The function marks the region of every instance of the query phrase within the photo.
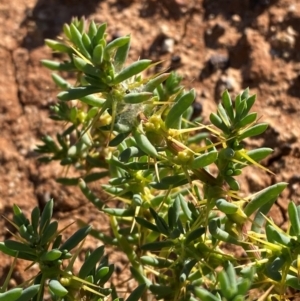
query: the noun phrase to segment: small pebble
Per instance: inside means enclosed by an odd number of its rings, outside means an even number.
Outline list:
[[[225,89],[230,90],[228,91],[233,91],[237,85],[235,79],[232,77],[224,75],[222,75],[220,79],[220,83],[224,85]]]
[[[181,61],[181,57],[178,55],[173,55],[171,58],[172,65],[173,64],[179,64]]]
[[[296,6],[293,4],[288,7],[288,12],[292,13],[290,12],[296,12]]]
[[[15,279],[13,278],[12,277],[9,281],[9,287],[13,287],[13,288],[17,286],[17,283]]]
[[[211,56],[208,61],[209,66],[214,70],[220,69],[224,69],[223,70],[229,67],[229,56],[224,54],[215,54]]]
[[[173,53],[174,51],[174,43],[175,45],[174,39],[170,38],[167,38],[163,40],[161,48],[161,52],[164,53]]]
[[[235,14],[232,16],[232,21],[236,23],[240,23],[241,21],[241,17],[239,15]]]
[[[193,106],[193,113],[191,117],[191,121],[192,120],[198,117],[202,114],[203,110],[203,107],[201,103],[196,101],[195,100],[192,106]]]

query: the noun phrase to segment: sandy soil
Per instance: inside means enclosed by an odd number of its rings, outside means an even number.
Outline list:
[[[277,175],[269,175],[256,169],[249,168],[243,179],[243,192],[255,192],[275,182],[286,181],[289,185],[272,210],[272,216],[278,225],[285,226],[287,202],[292,199],[300,205],[300,144],[299,140],[300,128],[300,2],[296,0],[222,0],[222,6],[218,0],[81,0],[0,0],[0,139],[0,213],[10,218],[12,204],[17,203],[28,215],[33,207],[38,205],[42,208],[47,200],[53,196],[55,203],[55,217],[59,219],[62,226],[79,217],[92,224],[99,230],[108,231],[105,218],[89,205],[77,188],[61,187],[54,179],[63,172],[57,164],[43,165],[38,163],[34,148],[44,134],[51,134],[60,129],[59,125],[49,119],[49,106],[55,104],[57,91],[51,80],[50,72],[41,66],[40,60],[53,57],[53,53],[44,46],[44,38],[54,38],[61,34],[62,24],[70,21],[72,16],[84,16],[97,22],[107,22],[110,38],[132,33],[131,61],[140,57],[163,61],[163,67],[175,70],[184,77],[186,88],[195,88],[204,121],[216,106],[224,89],[235,95],[248,86],[258,97],[255,109],[270,126],[266,133],[258,139],[248,141],[247,148],[260,145],[274,148],[274,154],[263,163]],[[108,250],[117,267],[117,283],[128,277],[120,271],[127,265],[123,255],[112,250]],[[10,265],[10,259],[0,254],[0,284]],[[20,262],[12,280],[18,283],[24,279],[24,263]],[[4,219],[0,219],[0,240],[8,238],[7,225]],[[86,248],[94,246],[94,240],[88,240]]]

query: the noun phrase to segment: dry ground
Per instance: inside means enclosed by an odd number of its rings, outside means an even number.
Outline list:
[[[47,200],[53,196],[55,203],[55,216],[64,225],[80,216],[102,231],[108,231],[105,218],[90,206],[77,189],[63,187],[55,182],[55,177],[61,175],[62,169],[55,164],[41,165],[36,160],[35,146],[43,135],[55,133],[60,127],[48,118],[49,106],[56,102],[56,89],[51,81],[50,72],[41,66],[40,59],[52,58],[52,54],[43,44],[44,38],[54,38],[61,33],[62,25],[74,16],[84,16],[97,22],[107,22],[110,38],[132,33],[132,48],[129,59],[135,60],[140,57],[156,60],[164,60],[163,67],[175,70],[184,77],[186,88],[194,87],[197,92],[197,100],[202,106],[204,121],[216,106],[223,90],[228,89],[234,96],[247,86],[259,97],[255,108],[260,114],[263,121],[270,123],[267,133],[257,140],[248,141],[248,147],[260,145],[274,148],[274,154],[263,163],[277,175],[271,176],[255,169],[249,169],[243,180],[243,192],[254,192],[278,181],[285,181],[290,183],[272,211],[272,215],[279,226],[285,224],[287,203],[291,198],[300,205],[300,144],[299,140],[300,128],[300,2],[296,0],[111,0],[104,1],[97,0],[0,0],[0,213],[10,218],[12,204],[17,203],[28,215],[33,207],[38,205],[42,208]],[[111,251],[111,260],[116,263],[117,269],[120,273],[126,262],[122,254]],[[7,257],[0,255],[0,277],[6,273],[11,261]],[[0,218],[0,241],[8,237],[5,220]],[[21,262],[13,276],[15,282],[23,281],[23,266]],[[87,242],[87,247],[93,244],[92,240]],[[119,281],[125,277],[121,272]]]

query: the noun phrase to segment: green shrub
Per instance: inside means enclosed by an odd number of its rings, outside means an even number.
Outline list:
[[[286,294],[299,289],[300,219],[300,207],[291,202],[288,208],[290,226],[285,233],[266,215],[288,183],[278,183],[246,197],[241,197],[238,177],[250,164],[271,172],[258,163],[272,152],[270,148],[244,149],[243,140],[264,133],[267,123],[258,123],[257,113],[250,112],[256,98],[246,89],[232,101],[228,91],[224,92],[216,113],[210,115],[211,125],[201,124],[199,119],[191,120],[195,90],[186,91],[180,84],[182,78],[174,73],[161,73],[145,77],[141,74],[156,65],[149,60],[139,60],[129,65],[125,65],[130,45],[130,36],[121,37],[107,43],[106,24],[97,25],[92,21],[86,30],[84,20],[74,19],[71,24],[64,26],[64,40],[46,40],[46,44],[55,52],[65,54],[65,60],[57,61],[43,60],[42,64],[53,71],[66,71],[77,80],[71,84],[55,72],[51,77],[62,91],[58,95],[59,102],[52,109],[51,118],[67,126],[62,133],[57,133],[56,138],[46,136],[38,147],[43,162],[58,160],[62,166],[72,166],[82,174],[77,178],[60,178],[56,180],[65,185],[78,185],[86,198],[109,217],[113,238],[97,232],[87,225],[72,235],[66,242],[62,243],[57,221],[52,221],[53,200],[49,201],[41,214],[38,208],[32,209],[31,220],[26,218],[19,207],[13,206],[14,216],[10,223],[18,230],[13,239],[0,243],[0,250],[8,255],[39,264],[40,273],[17,288],[6,291],[13,267],[1,289],[0,300],[44,300],[44,292],[50,293],[53,300],[122,300],[115,288],[105,286],[115,269],[104,254],[104,246],[113,245],[127,255],[132,276],[138,284],[126,301],[143,300],[229,300],[253,300],[252,290],[261,295],[259,300],[280,300],[286,298]],[[77,276],[73,271],[73,264],[89,232],[105,244],[88,253]],[[109,180],[102,188],[109,195],[123,203],[123,208],[110,208],[90,190],[88,184],[108,176]],[[237,257],[233,247],[243,248],[244,257]]]

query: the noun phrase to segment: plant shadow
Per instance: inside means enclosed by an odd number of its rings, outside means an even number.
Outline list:
[[[34,49],[43,45],[44,43],[44,39],[55,39],[60,33],[64,23],[69,23],[73,17],[86,17],[95,12],[99,4],[102,0],[87,0],[83,1],[73,0],[38,0],[35,5],[34,8],[25,12],[25,17],[20,26],[27,28],[27,33],[22,42],[21,46],[30,50]]]

